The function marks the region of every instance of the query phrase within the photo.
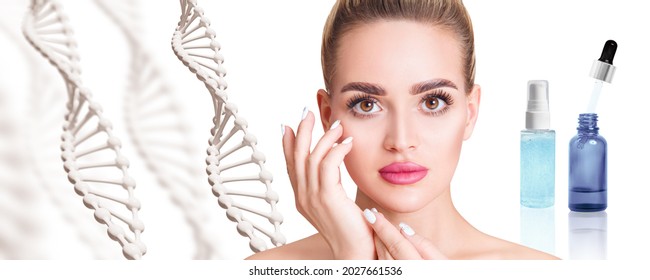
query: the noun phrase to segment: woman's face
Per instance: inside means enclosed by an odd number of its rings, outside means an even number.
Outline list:
[[[339,119],[343,127],[343,139],[350,136],[354,138],[352,151],[345,157],[345,164],[351,177],[363,194],[383,208],[398,212],[411,212],[422,208],[448,189],[460,155],[462,141],[470,137],[477,116],[481,90],[476,86],[468,96],[464,87],[463,68],[459,43],[452,32],[429,25],[408,21],[382,21],[358,26],[347,32],[341,39],[329,96],[323,90],[317,94],[324,128]]]

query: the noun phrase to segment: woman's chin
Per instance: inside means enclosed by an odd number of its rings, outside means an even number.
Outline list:
[[[394,190],[375,194],[372,198],[386,211],[397,213],[410,213],[415,212],[425,207],[433,198],[429,198],[432,194],[426,194],[416,191],[398,191]]]

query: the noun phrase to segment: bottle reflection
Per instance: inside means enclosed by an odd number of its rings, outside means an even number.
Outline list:
[[[544,208],[530,208],[522,206],[520,208],[520,236],[521,244],[550,254],[555,254],[555,211],[553,206]]]
[[[569,211],[569,259],[603,260],[607,259],[607,214],[605,211],[593,212],[581,212]]]

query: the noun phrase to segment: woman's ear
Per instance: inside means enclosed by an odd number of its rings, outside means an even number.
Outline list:
[[[331,109],[331,99],[330,101],[331,96],[323,89],[319,89],[317,93],[317,101],[320,113],[320,117],[324,131],[327,131],[330,126],[330,119],[332,110]]]
[[[481,94],[481,87],[475,84],[470,93],[468,97],[467,108],[467,120],[463,139],[465,140],[469,139],[472,134],[478,117],[479,109]]]

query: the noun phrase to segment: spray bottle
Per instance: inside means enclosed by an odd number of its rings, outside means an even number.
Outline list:
[[[555,193],[555,131],[550,128],[549,98],[548,81],[544,80],[532,80],[528,82],[527,93],[527,105],[525,129],[521,131],[520,138],[520,205],[530,208],[546,208],[554,205]]]

